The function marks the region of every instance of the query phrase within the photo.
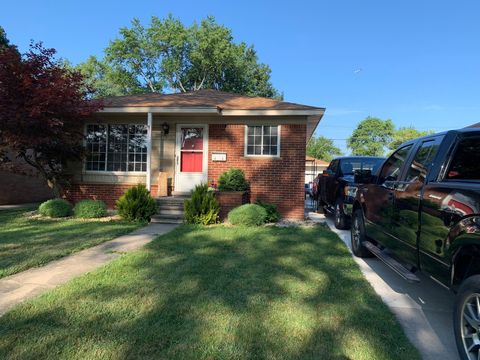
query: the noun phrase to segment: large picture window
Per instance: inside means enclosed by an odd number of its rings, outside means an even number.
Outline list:
[[[85,169],[91,171],[120,171],[145,172],[147,160],[147,125],[129,125],[125,124],[113,125],[104,125],[92,124],[87,126],[86,142],[87,154]]]
[[[257,155],[258,156],[279,156],[280,152],[279,131],[279,125],[272,126],[268,126],[247,126],[246,154],[246,155],[253,156]]]

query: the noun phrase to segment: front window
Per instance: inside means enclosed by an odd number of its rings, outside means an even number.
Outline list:
[[[264,155],[269,156],[279,156],[280,151],[279,146],[279,126],[275,125],[276,126],[247,126],[246,155],[250,156],[254,156],[256,155],[260,156]]]
[[[340,160],[340,164],[341,174],[344,176],[349,175],[353,175],[357,172],[365,172],[369,171],[371,173],[375,173],[382,164],[384,160],[383,158],[348,158]]]
[[[86,144],[87,150],[85,169],[91,171],[120,171],[145,172],[147,160],[147,126],[132,124],[106,125],[92,124],[87,126]]]
[[[382,169],[379,179],[379,184],[384,184],[388,182],[393,182],[398,180],[400,175],[401,170],[403,166],[412,147],[412,145],[408,145],[402,148],[401,148],[391,155],[385,163]]]

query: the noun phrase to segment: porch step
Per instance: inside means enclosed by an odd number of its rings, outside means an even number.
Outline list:
[[[162,197],[156,198],[156,201],[158,212],[155,216],[152,217],[152,222],[159,223],[182,223],[184,218],[184,201],[189,198],[185,196],[180,196],[176,195],[178,196]]]
[[[364,241],[363,244],[367,249],[388,266],[399,275],[406,280],[413,283],[420,282],[420,279],[413,273],[397,261],[391,257],[375,245],[368,241]]]
[[[174,217],[167,217],[160,215],[154,215],[151,219],[151,223],[171,224],[179,224],[183,223],[183,216],[182,218]]]

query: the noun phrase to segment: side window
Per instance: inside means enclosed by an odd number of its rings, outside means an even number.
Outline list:
[[[408,155],[413,145],[408,145],[398,150],[389,157],[386,161],[381,171],[379,178],[379,184],[383,184],[387,181],[398,181],[402,167],[405,162]]]
[[[448,170],[445,177],[446,180],[480,180],[480,138],[470,138],[462,139],[458,145]]]
[[[414,158],[411,163],[406,176],[405,181],[410,182],[419,181],[424,182],[426,176],[429,168],[437,152],[440,145],[442,138],[438,137],[433,139],[423,142],[417,151]]]
[[[335,160],[333,161],[332,161],[328,168],[331,172],[335,174],[337,172],[339,160]]]

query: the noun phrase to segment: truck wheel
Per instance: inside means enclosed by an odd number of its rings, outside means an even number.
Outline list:
[[[343,201],[339,198],[338,198],[335,203],[334,216],[335,228],[343,230],[348,228],[347,223],[346,215],[345,215],[343,207]]]
[[[366,239],[366,235],[364,223],[363,213],[361,209],[358,209],[354,211],[352,218],[351,233],[351,243],[352,251],[355,256],[363,258],[372,256],[371,252],[363,246],[363,243]]]
[[[470,277],[462,283],[455,299],[454,314],[454,331],[457,348],[461,358],[465,360],[476,359],[480,358],[480,275],[475,275]]]

